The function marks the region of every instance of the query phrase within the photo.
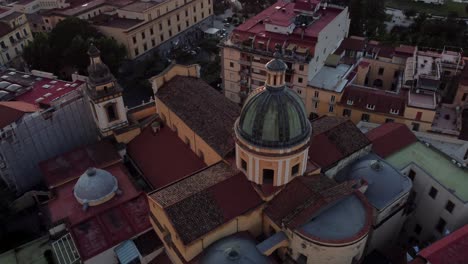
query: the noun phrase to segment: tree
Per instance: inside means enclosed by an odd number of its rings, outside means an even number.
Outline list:
[[[408,18],[416,16],[417,12],[414,8],[409,8],[411,9],[407,9],[403,11],[404,15]]]
[[[63,73],[67,75],[72,72],[77,71],[82,74],[86,74],[86,69],[89,63],[89,59],[87,53],[88,48],[92,42],[101,50],[101,55],[102,59],[109,67],[112,72],[116,75],[121,63],[126,56],[126,48],[121,44],[117,43],[114,39],[108,38],[100,33],[86,21],[73,17],[60,21],[55,28],[49,34],[41,33],[36,36],[33,42],[26,46],[24,50],[23,56],[31,69],[35,69],[52,72],[62,77]]]
[[[465,13],[467,13],[468,15],[468,4],[466,4],[465,7]]]

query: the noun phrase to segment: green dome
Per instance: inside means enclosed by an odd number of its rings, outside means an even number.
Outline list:
[[[236,129],[240,137],[254,146],[272,148],[284,148],[291,147],[300,143],[310,137],[311,133],[311,125],[307,117],[305,107],[300,97],[292,90],[284,86],[280,88],[269,87],[267,86],[256,90],[251,93],[247,99],[242,110]]]

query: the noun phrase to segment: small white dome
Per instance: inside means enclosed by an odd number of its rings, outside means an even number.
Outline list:
[[[92,206],[100,204],[110,199],[115,195],[118,190],[118,183],[116,178],[111,174],[105,170],[93,168],[89,168],[85,173],[80,176],[74,187],[74,195],[78,202],[86,206]]]

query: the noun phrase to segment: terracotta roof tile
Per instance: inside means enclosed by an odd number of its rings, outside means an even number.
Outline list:
[[[372,147],[374,152],[381,157],[385,158],[396,152],[417,141],[416,137],[409,129],[406,125],[397,123],[386,123],[368,132],[366,135],[372,143]]]
[[[340,104],[341,104],[345,107],[349,107],[347,103],[349,100],[353,102],[352,108],[353,107],[365,110],[367,113],[372,111],[386,114],[390,114],[390,110],[398,110],[398,116],[403,116],[405,110],[406,96],[403,94],[396,94],[376,89],[360,87],[351,85],[346,87],[341,98]],[[371,110],[367,109],[367,104],[375,105],[375,109]]]
[[[325,116],[312,121],[312,135],[309,156],[310,160],[318,165],[323,169],[327,169],[333,166],[337,162],[350,155],[364,148],[370,144],[370,142],[362,132],[349,120],[338,117],[331,117]]]
[[[420,251],[418,255],[422,257],[432,264],[446,264],[444,263],[458,264],[467,263],[468,257],[468,225],[465,226],[452,233],[427,247]]]
[[[224,162],[220,162],[203,170],[174,183],[149,195],[154,200],[163,207],[177,232],[184,244],[188,244],[230,220],[255,208],[263,202],[253,188],[244,174],[234,169]]]
[[[218,92],[201,79],[192,77],[176,76],[159,89],[156,96],[180,118],[199,136],[222,157],[223,157],[234,148],[233,129],[235,121],[240,113],[240,107]]]
[[[17,121],[23,117],[26,113],[30,113],[34,112],[39,109],[35,106],[27,103],[11,101],[12,102],[0,102],[0,129],[13,123]]]

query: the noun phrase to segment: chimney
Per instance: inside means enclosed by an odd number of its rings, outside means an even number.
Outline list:
[[[160,131],[161,127],[161,123],[158,121],[154,121],[151,125],[152,130],[153,134],[154,135],[158,133]]]

